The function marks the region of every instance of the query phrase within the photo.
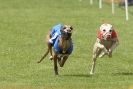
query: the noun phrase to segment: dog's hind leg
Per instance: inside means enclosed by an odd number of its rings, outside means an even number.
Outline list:
[[[57,60],[57,55],[55,53],[53,60],[54,58],[54,67],[55,75],[58,75],[58,71]]]

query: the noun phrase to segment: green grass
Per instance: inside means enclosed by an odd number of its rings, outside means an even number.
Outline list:
[[[95,1],[94,5],[89,5],[89,0],[83,0],[80,3],[79,0],[19,0],[0,0],[0,89],[128,89],[133,86],[133,53],[133,42],[132,38],[133,34],[132,28],[133,30],[133,7],[128,8],[130,12],[129,15],[129,21],[125,21],[125,17],[124,10],[116,6],[116,11],[114,15],[111,14],[111,6],[108,4],[104,4],[101,10],[98,7],[98,3],[99,2]],[[67,61],[64,67],[59,69],[59,76],[54,76],[53,65],[53,61],[48,60],[48,56],[40,65],[36,63],[40,58],[45,51],[46,50],[45,37],[48,31],[51,27],[58,23],[64,23],[73,25],[74,29],[73,38],[74,46],[74,50],[72,54]],[[97,29],[103,20],[113,24],[118,33],[120,44],[116,50],[114,51],[113,58],[110,59],[106,57],[97,60],[96,71],[95,76],[90,76],[89,74],[91,62],[93,44],[94,44],[96,37],[96,33]]]

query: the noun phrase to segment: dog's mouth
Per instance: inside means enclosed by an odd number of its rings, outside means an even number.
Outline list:
[[[66,32],[62,32],[61,34],[64,39],[67,40],[71,38],[72,33]]]
[[[111,40],[111,36],[108,36],[104,39],[107,40]]]
[[[111,39],[111,35],[107,35],[107,39]]]

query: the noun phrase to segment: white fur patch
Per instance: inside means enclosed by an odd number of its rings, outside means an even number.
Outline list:
[[[110,32],[108,31],[112,29],[112,25],[110,24],[103,24],[100,26],[100,30],[102,33],[104,29],[105,30],[108,32]]]

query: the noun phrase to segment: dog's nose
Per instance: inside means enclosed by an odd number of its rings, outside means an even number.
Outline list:
[[[108,33],[107,38],[111,38],[111,34],[109,34]]]
[[[111,36],[111,34],[107,35],[110,36]]]
[[[68,30],[67,33],[72,33],[72,31],[70,30]]]

